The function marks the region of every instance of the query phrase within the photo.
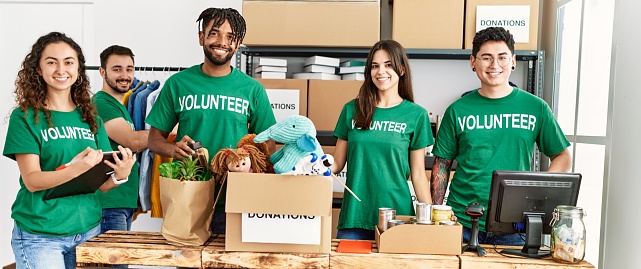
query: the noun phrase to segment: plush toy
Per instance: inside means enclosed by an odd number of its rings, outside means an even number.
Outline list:
[[[314,125],[311,120],[306,117],[298,115],[293,115],[272,126],[259,134],[254,138],[254,142],[264,142],[271,138],[275,141],[283,144],[283,147],[272,155],[270,159],[274,166],[274,171],[279,174],[290,173],[295,170],[297,165],[301,166],[306,166],[304,158],[309,158],[313,152],[317,156],[324,156],[320,143],[316,140],[316,130]]]
[[[240,139],[236,146],[236,148],[243,148],[243,146],[250,145],[256,147],[260,152],[264,154],[264,158],[263,159],[265,163],[266,167],[264,172],[267,173],[274,173],[274,170],[273,165],[270,160],[271,153],[270,155],[268,148],[268,147],[266,142],[262,142],[260,143],[254,142],[254,138],[256,137],[256,134],[247,134]]]
[[[218,151],[212,160],[210,168],[215,173],[216,179],[216,184],[223,182],[226,178],[229,171],[234,172],[259,173],[264,173],[266,166],[264,154],[256,147],[251,145],[246,145],[237,149],[225,148]]]
[[[328,154],[325,154],[319,157],[316,153],[312,153],[300,160],[290,172],[284,174],[305,175],[318,175],[329,176],[333,174],[330,168],[334,161],[333,156]]]

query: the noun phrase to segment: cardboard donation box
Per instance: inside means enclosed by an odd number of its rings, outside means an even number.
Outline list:
[[[323,0],[304,0],[300,1],[280,0],[244,0],[242,8],[243,17],[246,21],[248,30],[243,43],[248,46],[287,46],[338,47],[370,47],[380,39],[380,0],[335,0],[331,1]]]
[[[539,10],[539,0],[467,0],[465,12],[465,49],[472,49],[473,38],[477,32],[488,27],[504,27],[515,37],[515,50],[537,50],[538,44]]]
[[[463,227],[458,223],[452,226],[442,225],[430,225],[410,224],[410,219],[414,216],[397,216],[396,219],[403,220],[409,224],[400,225],[393,227],[382,233],[376,226],[375,238],[379,253],[425,254],[439,254],[460,255],[462,248],[462,233]]]
[[[287,252],[312,253],[329,253],[331,249],[332,201],[332,178],[320,176],[301,176],[273,174],[239,173],[230,172],[228,176],[226,204],[226,228],[225,251]]]
[[[332,131],[334,130],[342,109],[346,103],[356,98],[364,81],[332,80],[309,80],[309,88],[308,117],[314,124],[317,130],[322,131]]]
[[[259,79],[255,79],[262,84],[265,88],[277,121],[280,122],[281,120],[293,115],[298,115],[307,116],[307,109],[308,89],[307,80],[293,79]]]
[[[465,5],[464,0],[397,0],[393,2],[392,31],[392,38],[400,43],[406,48],[447,49],[461,49],[463,45],[463,37],[464,11]]]

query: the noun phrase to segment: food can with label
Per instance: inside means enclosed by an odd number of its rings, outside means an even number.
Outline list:
[[[382,232],[386,231],[388,227],[388,223],[390,220],[394,220],[396,216],[396,210],[392,208],[379,208],[378,225],[379,231]]]

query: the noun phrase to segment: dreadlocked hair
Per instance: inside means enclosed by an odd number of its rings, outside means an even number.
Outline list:
[[[236,10],[232,8],[206,8],[200,15],[197,20],[199,24],[198,29],[200,33],[201,30],[204,34],[207,26],[213,19],[213,27],[219,28],[225,21],[229,21],[229,23],[232,29],[233,38],[233,42],[236,43],[240,42],[243,40],[246,33],[246,24],[244,19],[240,13]]]
[[[71,87],[71,98],[75,105],[80,107],[82,112],[82,120],[90,125],[90,128],[93,134],[97,134],[96,110],[90,101],[89,80],[86,71],[85,58],[80,47],[74,40],[62,33],[58,32],[52,32],[39,38],[23,61],[16,80],[14,94],[15,95],[16,107],[21,109],[25,114],[26,119],[29,113],[28,109],[32,108],[34,112],[34,123],[38,124],[40,120],[40,110],[44,113],[48,127],[53,127],[51,120],[51,112],[46,106],[47,85],[43,78],[38,73],[40,59],[45,48],[50,44],[64,42],[74,49],[77,53],[79,66],[77,81]]]

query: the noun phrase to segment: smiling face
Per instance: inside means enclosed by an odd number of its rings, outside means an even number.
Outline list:
[[[134,74],[134,64],[133,60],[130,56],[126,55],[121,55],[113,54],[109,56],[106,62],[106,69],[100,68],[100,72],[105,84],[112,90],[119,93],[126,93],[130,88],[133,82]]]
[[[235,40],[235,36],[229,23],[227,20],[217,28],[213,26],[215,20],[211,20],[205,29],[205,31],[199,33],[199,37],[200,45],[203,46],[203,50],[207,61],[216,66],[230,65],[230,60],[235,54],[241,42]]]
[[[479,52],[477,54],[470,57],[470,61],[471,67],[476,69],[476,73],[481,82],[483,88],[505,88],[509,87],[509,77],[511,73],[511,68],[516,65],[516,60],[505,42],[501,41],[487,41],[481,45]]]
[[[39,63],[38,74],[42,76],[47,86],[47,91],[69,91],[78,78],[79,69],[78,56],[75,50],[71,46],[64,42],[55,42],[47,45],[43,51]]]
[[[371,73],[372,80],[375,86],[381,91],[398,91],[399,76],[393,68],[391,59],[389,53],[382,48],[374,53],[372,58]]]

